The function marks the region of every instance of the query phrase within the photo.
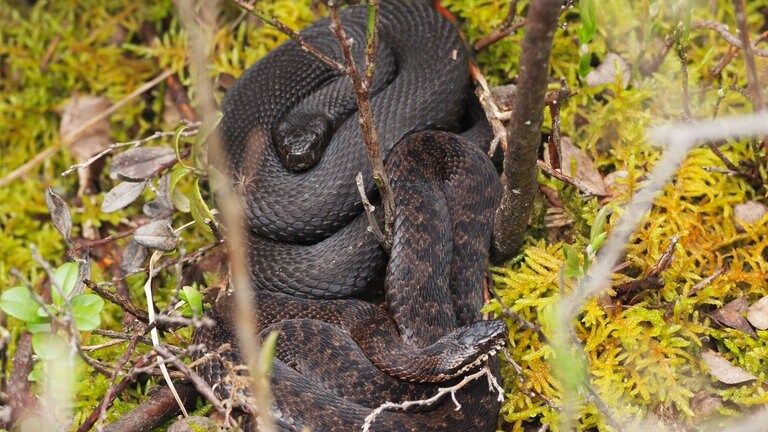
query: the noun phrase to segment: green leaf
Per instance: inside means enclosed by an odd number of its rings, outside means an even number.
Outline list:
[[[61,337],[55,334],[45,332],[32,335],[32,347],[36,354],[41,358],[45,360],[54,360],[62,358],[66,356],[69,350],[68,343]]]
[[[71,301],[73,314],[77,327],[78,331],[90,331],[96,329],[100,326],[100,314],[104,306],[104,300],[100,297],[94,294],[82,294],[74,297]]]
[[[203,309],[202,306],[202,298],[198,290],[191,286],[184,286],[183,291],[179,296],[186,302],[185,307],[182,311],[182,313],[185,317],[202,316]]]
[[[174,207],[181,212],[186,213],[190,212],[190,200],[176,188],[177,185],[180,180],[191,172],[191,169],[186,167],[181,166],[176,168],[171,172],[171,176],[169,192]]]
[[[180,145],[181,140],[183,132],[189,127],[186,125],[180,125],[175,131],[173,140],[175,153],[178,160],[181,165],[186,168],[191,169],[193,168],[185,164],[181,156]]]
[[[206,168],[205,164],[200,161],[200,149],[204,143],[208,140],[209,136],[216,130],[223,117],[223,113],[220,111],[216,111],[213,116],[206,119],[199,128],[192,149],[192,159],[196,169],[205,170]]]
[[[262,344],[257,365],[260,374],[265,376],[270,374],[272,370],[272,362],[274,355],[279,333],[276,331],[272,331],[266,338]]]
[[[42,362],[36,362],[33,367],[32,371],[29,373],[28,378],[29,381],[41,383],[45,381],[45,373],[44,366]]]
[[[607,220],[608,208],[605,206],[599,210],[594,219],[591,227],[590,234],[590,243],[593,243],[594,241],[599,235],[604,234]],[[593,245],[593,249],[595,249]]]
[[[210,232],[211,230],[208,224],[208,221],[213,221],[214,217],[207,204],[202,196],[199,183],[199,179],[197,179],[194,184],[193,189],[193,193],[190,208],[193,219],[201,226],[206,228]]]
[[[73,291],[78,283],[79,273],[78,264],[71,262],[67,262],[58,267],[54,272],[54,282],[61,290],[65,296],[69,296]],[[53,303],[59,306],[63,304],[64,300],[61,296],[59,290],[52,286],[51,292]]]
[[[5,292],[0,297],[0,308],[7,314],[15,318],[28,323],[43,323],[47,322],[47,317],[42,317],[38,314],[39,304],[33,300],[30,290],[23,286],[16,286]]]

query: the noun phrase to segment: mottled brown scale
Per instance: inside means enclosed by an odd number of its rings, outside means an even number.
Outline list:
[[[471,93],[465,50],[453,26],[433,10],[419,2],[384,1],[381,6],[380,35],[396,69],[372,98],[373,114],[394,192],[396,209],[393,245],[389,261],[368,231],[353,179],[359,170],[369,179],[370,170],[363,148],[356,113],[329,107],[347,118],[333,118],[334,131],[324,155],[317,165],[301,173],[285,168],[276,153],[273,133],[284,119],[329,100],[338,108],[339,76],[288,41],[245,72],[222,101],[222,137],[234,176],[245,188],[250,236],[249,259],[252,283],[257,295],[259,321],[253,327],[262,336],[274,330],[280,334],[271,380],[274,402],[271,412],[280,430],[358,431],[368,413],[382,403],[426,398],[460,378],[448,378],[496,349],[507,337],[502,322],[481,320],[482,283],[490,242],[493,213],[500,195],[497,173],[478,146],[452,133],[461,130]],[[382,412],[371,430],[392,431],[494,431],[499,403],[485,380],[478,380],[456,393],[462,409],[458,412],[450,399],[416,412]],[[225,296],[206,313],[218,323],[213,329],[198,329],[192,338],[237,365],[241,360],[233,325],[234,298]],[[233,389],[225,365],[213,359],[198,366],[198,371],[225,399]],[[325,20],[301,32],[308,42],[339,59],[338,48]],[[358,41],[365,40],[366,7],[350,7],[341,12],[346,33]],[[371,298],[372,281],[386,279],[383,306],[348,297]],[[464,134],[476,137],[486,125],[480,124]],[[499,376],[494,359],[490,363]]]

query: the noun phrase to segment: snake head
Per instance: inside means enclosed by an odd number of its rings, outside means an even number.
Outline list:
[[[331,121],[326,115],[319,113],[292,113],[279,123],[273,136],[276,152],[283,165],[290,170],[297,172],[306,170],[317,164],[322,157],[331,137],[332,129]]]
[[[502,320],[488,320],[486,321],[479,321],[467,326],[462,327],[440,339],[451,338],[456,350],[459,355],[452,361],[452,365],[446,367],[445,374],[451,377],[458,376],[481,365],[505,345],[508,334],[508,329]]]
[[[430,346],[424,348],[419,356],[414,356],[412,368],[401,368],[395,373],[389,373],[407,381],[423,383],[428,382],[442,382],[459,376],[482,365],[499,350],[504,346],[508,335],[508,331],[505,324],[498,320],[479,321],[469,325],[461,327],[443,336]]]

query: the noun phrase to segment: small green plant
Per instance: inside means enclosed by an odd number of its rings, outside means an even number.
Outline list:
[[[608,232],[605,231],[608,211],[607,207],[602,207],[595,216],[590,232],[589,243],[583,251],[577,251],[572,245],[563,245],[563,251],[565,258],[565,266],[563,270],[564,277],[576,277],[580,278],[586,276],[588,273],[591,262],[595,259],[597,251],[605,240]]]
[[[25,286],[16,286],[3,293],[0,297],[0,308],[7,314],[26,323],[29,331],[33,333],[32,344],[35,353],[41,358],[47,360],[56,358],[66,351],[67,342],[61,333],[70,331],[74,332],[89,331],[99,328],[101,321],[100,315],[105,302],[99,295],[78,293],[83,287],[80,268],[77,263],[69,262],[63,264],[54,270],[51,282],[51,303],[47,302],[40,296]]]

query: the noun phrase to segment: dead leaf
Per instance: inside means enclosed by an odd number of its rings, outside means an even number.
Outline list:
[[[154,175],[166,165],[175,161],[176,159],[175,151],[169,147],[140,147],[131,149],[119,154],[114,157],[110,166],[110,177],[114,179],[118,179],[139,180],[146,179]]]
[[[124,272],[129,273],[143,269],[146,263],[148,253],[146,248],[134,240],[131,240],[124,250],[122,255],[122,259],[120,266]]]
[[[747,310],[747,320],[756,328],[760,330],[764,330],[768,329],[768,296],[766,296],[753,303]]]
[[[166,251],[172,250],[176,247],[177,237],[168,221],[164,219],[152,222],[137,229],[134,235],[135,241],[148,248]]]
[[[71,212],[65,200],[57,194],[49,187],[46,192],[46,203],[51,215],[52,222],[56,230],[67,240],[71,240],[72,222]]]
[[[133,182],[126,181],[118,184],[105,195],[104,200],[101,207],[101,211],[105,213],[110,213],[121,209],[129,205],[141,195],[147,184],[147,181]]]
[[[107,98],[86,95],[74,95],[70,101],[63,109],[59,133],[63,139],[77,132],[97,115],[109,108],[113,103]],[[111,129],[109,119],[106,118],[93,124],[81,136],[70,143],[68,147],[70,152],[77,162],[81,163],[108,147],[112,142],[110,137]],[[88,193],[93,187],[95,173],[90,167],[78,170],[79,183],[78,196]]]
[[[146,203],[143,207],[143,213],[152,218],[160,217],[166,215],[174,210],[174,207],[171,201],[170,190],[170,175],[164,175],[158,183],[157,193],[155,199]]]
[[[762,220],[768,212],[768,208],[762,203],[755,201],[746,201],[748,202],[738,204],[734,206],[734,222],[738,231],[743,232],[745,231],[743,224],[750,225],[756,224]]]
[[[726,384],[740,384],[758,379],[753,375],[741,368],[733,365],[718,353],[711,350],[704,350],[702,353],[702,360],[707,367],[711,375],[715,377],[719,381]]]
[[[591,87],[616,83],[619,72],[621,75],[622,83],[625,89],[629,85],[631,69],[626,60],[614,53],[608,53],[603,60],[601,64],[588,73],[585,79],[588,86]]]
[[[601,175],[588,155],[579,148],[573,145],[569,137],[561,137],[561,172],[579,182],[588,189],[595,195],[602,196],[606,195],[606,189]],[[545,160],[549,162],[550,158],[547,149],[545,147]]]
[[[722,406],[722,399],[716,395],[704,391],[700,391],[693,396],[690,403],[693,411],[696,417],[695,421],[698,423],[716,413],[718,408]]]
[[[723,325],[739,330],[747,334],[756,339],[757,336],[753,329],[744,317],[744,312],[747,311],[748,305],[746,297],[740,297],[730,302],[713,313],[711,316]]]

